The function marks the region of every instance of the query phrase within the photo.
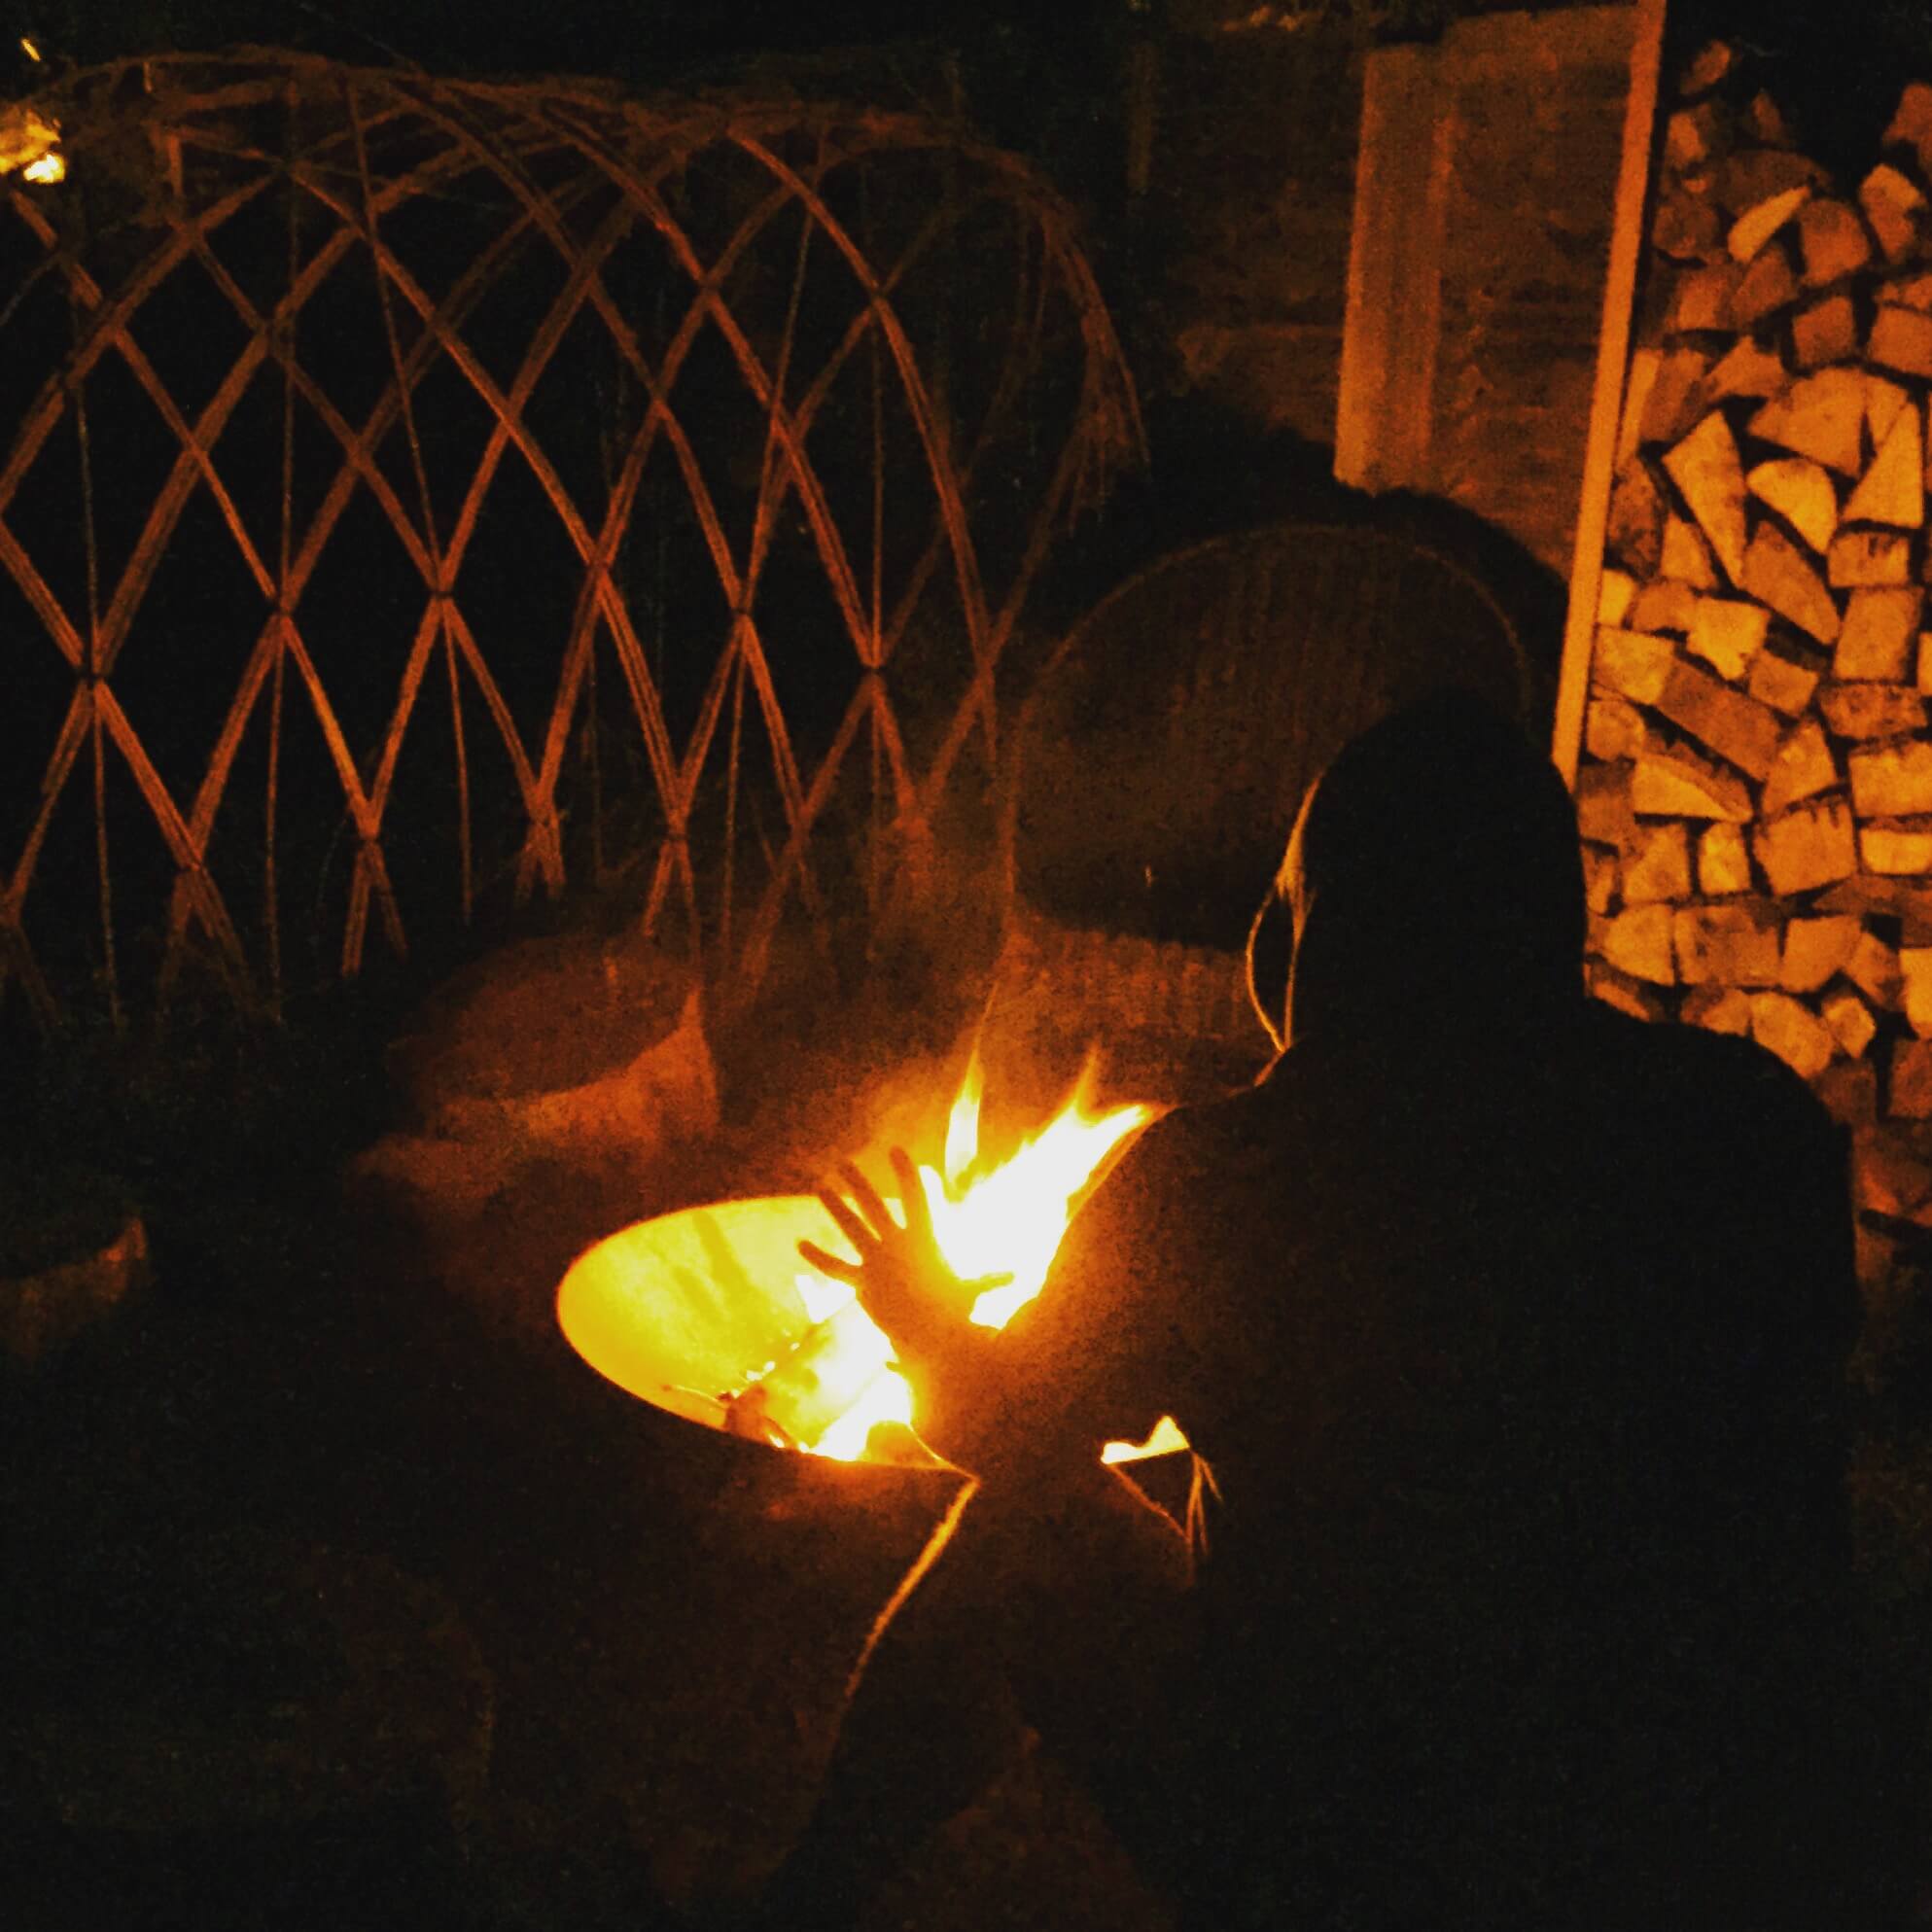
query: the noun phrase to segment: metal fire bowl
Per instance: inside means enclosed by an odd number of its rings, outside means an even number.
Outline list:
[[[795,1246],[803,1238],[839,1251],[844,1241],[821,1203],[813,1196],[773,1196],[690,1208],[627,1227],[587,1249],[566,1273],[557,1295],[558,1325],[577,1354],[615,1386],[667,1413],[728,1433],[726,1391],[740,1389],[801,1344],[815,1326],[793,1282],[806,1270]],[[817,1434],[790,1411],[783,1377],[768,1385],[771,1420],[808,1439]]]

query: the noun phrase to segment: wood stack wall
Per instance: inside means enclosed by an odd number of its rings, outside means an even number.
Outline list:
[[[1932,1225],[1932,635],[1926,619],[1926,414],[1932,399],[1932,85],[1910,82],[1864,172],[1843,181],[1795,148],[1776,101],[1754,84],[1747,55],[1713,44],[1684,62],[1662,108],[1643,270],[1620,416],[1576,788],[1591,896],[1590,978],[1596,994],[1634,1013],[1751,1036],[1795,1067],[1851,1131],[1870,1266],[1892,1237]]]

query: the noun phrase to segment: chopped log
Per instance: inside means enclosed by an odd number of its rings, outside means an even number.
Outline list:
[[[1878,745],[1861,745],[1850,752],[1847,758],[1853,806],[1859,818],[1908,818],[1932,814],[1932,743],[1922,739],[1905,739]]]
[[[1694,99],[1710,91],[1731,72],[1736,60],[1734,50],[1720,38],[1704,44],[1685,64],[1677,84],[1679,98]]]
[[[1860,1128],[1855,1137],[1853,1166],[1854,1197],[1859,1207],[1895,1217],[1913,1213],[1932,1188],[1932,1173],[1916,1148],[1901,1130],[1873,1126]]]
[[[1746,542],[1745,484],[1735,439],[1723,414],[1713,410],[1664,457],[1664,464],[1731,581],[1739,581],[1744,566]]]
[[[1932,377],[1932,316],[1912,308],[1884,304],[1877,310],[1866,347],[1867,358],[1880,367],[1922,378]]]
[[[1638,437],[1643,444],[1677,442],[1697,422],[1706,408],[1702,386],[1712,360],[1701,350],[1678,345],[1666,352],[1657,365],[1643,399]]]
[[[1811,902],[1817,912],[1844,913],[1863,918],[1872,916],[1894,917],[1898,914],[1901,896],[1909,889],[1898,880],[1866,876],[1861,876],[1836,885]]]
[[[1680,821],[1639,825],[1636,848],[1624,861],[1621,872],[1621,891],[1626,905],[1633,906],[1663,900],[1683,900],[1691,896],[1690,856],[1687,827]]]
[[[1750,263],[1784,224],[1798,214],[1813,192],[1809,184],[1801,183],[1774,194],[1738,216],[1727,236],[1727,249],[1734,263],[1739,264]]]
[[[1713,403],[1735,397],[1770,398],[1779,394],[1789,383],[1789,373],[1778,355],[1748,336],[1727,352],[1709,371],[1704,384],[1706,400]]]
[[[1798,278],[1782,246],[1769,247],[1754,260],[1731,289],[1723,315],[1728,326],[1740,333],[1752,330],[1795,303],[1801,293]]]
[[[1932,818],[1872,821],[1861,825],[1859,832],[1859,859],[1866,870],[1885,876],[1914,876],[1932,872]]]
[[[1804,799],[1837,788],[1841,776],[1819,721],[1807,718],[1792,727],[1781,741],[1760,798],[1760,810],[1768,818]]]
[[[1752,99],[1745,111],[1744,127],[1749,136],[1763,146],[1770,148],[1790,148],[1795,146],[1795,141],[1781,112],[1773,97],[1761,89]]]
[[[1754,816],[1753,803],[1744,783],[1738,776],[1685,751],[1653,749],[1637,758],[1630,781],[1629,801],[1634,811],[1648,815],[1746,823]]]
[[[1819,463],[1804,457],[1775,458],[1754,466],[1746,475],[1747,489],[1782,516],[1812,550],[1822,556],[1826,552],[1839,521],[1838,497],[1829,474]]]
[[[1741,678],[1767,637],[1770,616],[1763,605],[1745,600],[1704,597],[1697,600],[1687,637],[1687,650],[1710,663],[1725,679],[1734,682]]]
[[[1643,584],[1629,615],[1628,628],[1645,632],[1669,632],[1681,635],[1687,634],[1698,600],[1698,593],[1690,584],[1671,579],[1660,578]]]
[[[1926,207],[1924,193],[1905,175],[1890,164],[1881,162],[1866,176],[1858,191],[1859,204],[1887,260],[1896,263],[1910,254],[1917,243],[1918,224]]]
[[[1909,403],[1901,409],[1878,446],[1876,455],[1845,505],[1843,514],[1846,522],[1872,522],[1909,529],[1919,528],[1924,519],[1924,465],[1919,411]]]
[[[1921,632],[1917,640],[1916,652],[1916,688],[1922,693],[1932,693],[1932,632]]]
[[[1811,198],[1796,211],[1804,283],[1809,287],[1824,287],[1857,272],[1871,261],[1872,245],[1858,211],[1841,199],[1822,195]]]
[[[1917,586],[1856,589],[1850,593],[1833,663],[1833,674],[1837,679],[1903,682],[1909,674],[1924,592]]]
[[[1800,369],[1813,369],[1846,361],[1857,353],[1859,345],[1857,319],[1849,296],[1836,293],[1802,310],[1792,320],[1793,356]]]
[[[1812,1079],[1829,1066],[1837,1053],[1837,1042],[1830,1029],[1804,1004],[1784,992],[1767,992],[1750,997],[1752,1038],[1779,1057],[1805,1079]]]
[[[1626,622],[1636,593],[1636,580],[1628,573],[1607,567],[1599,575],[1597,622],[1614,627]]]
[[[1661,696],[1676,655],[1671,640],[1644,632],[1605,626],[1597,631],[1591,668],[1592,682],[1598,687],[1639,703],[1654,703]]]
[[[1587,910],[1592,914],[1600,916],[1607,913],[1615,898],[1620,870],[1619,857],[1612,851],[1586,843],[1582,850]]]
[[[1840,738],[1858,739],[1886,738],[1925,729],[1927,701],[1913,687],[1892,683],[1826,684],[1817,700],[1829,729]]]
[[[1752,661],[1746,681],[1746,689],[1751,696],[1788,717],[1797,717],[1809,705],[1819,681],[1819,672],[1782,657],[1774,649],[1759,651]]]
[[[1856,587],[1909,584],[1912,580],[1911,538],[1905,534],[1880,530],[1840,530],[1827,552],[1828,580],[1834,587]]]
[[[1759,823],[1752,835],[1753,854],[1772,893],[1781,897],[1815,890],[1851,875],[1858,867],[1859,850],[1850,805],[1841,794],[1808,801]]]
[[[1891,1118],[1917,1119],[1932,1118],[1932,1041],[1914,1038],[1894,1041],[1890,1060],[1886,1111]]]
[[[1908,945],[1899,952],[1903,1006],[1908,1021],[1914,1033],[1922,1037],[1932,1035],[1932,947]]]
[[[1682,262],[1705,262],[1721,259],[1725,253],[1723,221],[1720,212],[1707,195],[1697,195],[1679,183],[1661,195],[1651,233],[1652,246],[1663,256]]]
[[[1750,542],[1741,576],[1742,587],[1752,596],[1825,645],[1834,642],[1842,617],[1835,599],[1804,554],[1776,525],[1767,520],[1759,525]]]
[[[1846,977],[1875,1004],[1885,1010],[1896,1010],[1901,998],[1902,984],[1896,951],[1869,931],[1862,929],[1844,968]]]
[[[1633,351],[1627,374],[1616,450],[1616,464],[1620,467],[1633,458],[1640,442],[1643,418],[1648,405],[1649,396],[1665,355],[1661,348],[1646,346]]]
[[[1770,770],[1782,730],[1777,713],[1683,659],[1673,662],[1655,702],[1656,709],[1713,753],[1760,781]]]
[[[1667,515],[1661,566],[1664,579],[1680,581],[1698,590],[1715,590],[1720,581],[1708,547],[1694,526],[1674,514]]]
[[[1733,328],[1732,300],[1744,277],[1744,268],[1739,262],[1727,261],[1681,271],[1676,278],[1665,323],[1667,334],[1719,332]]]
[[[1854,1061],[1862,1059],[1877,1032],[1877,1022],[1862,999],[1850,990],[1841,990],[1822,1001],[1821,1014],[1844,1052]],[[1876,1079],[1869,1066],[1863,1070],[1868,1077],[1863,1083],[1854,1083],[1854,1091],[1841,1094],[1837,1105],[1827,1102],[1839,1119],[1869,1119],[1876,1116]]]
[[[1895,905],[1902,929],[1902,945],[1919,948],[1932,948],[1932,888],[1894,882]]]
[[[1737,215],[1792,187],[1804,185],[1816,191],[1828,189],[1831,177],[1822,165],[1797,153],[1768,148],[1742,149],[1718,161],[1713,172],[1713,186],[1718,204]]]
[[[1906,86],[1892,119],[1881,137],[1881,147],[1898,147],[1911,150],[1919,161],[1921,173],[1932,174],[1932,86],[1914,80]]]
[[[1908,274],[1880,285],[1877,292],[1878,300],[1887,305],[1906,307],[1922,312],[1932,312],[1932,269]]]
[[[1634,1018],[1654,1023],[1668,1016],[1663,1001],[1639,981],[1603,964],[1593,961],[1585,966],[1585,987],[1590,996]]]
[[[1633,703],[1620,697],[1598,695],[1590,700],[1586,717],[1586,747],[1593,757],[1604,760],[1635,757],[1648,746],[1649,730],[1642,712]]]
[[[1636,825],[1633,803],[1633,766],[1623,761],[1584,764],[1578,774],[1575,796],[1579,832],[1584,839],[1628,850],[1635,844]]]
[[[1665,158],[1667,166],[1681,175],[1717,156],[1728,144],[1728,130],[1721,103],[1707,100],[1670,114],[1665,129]]]
[[[1910,399],[1904,388],[1874,371],[1866,370],[1864,377],[1866,400],[1866,422],[1872,445],[1875,449],[1883,442]]]
[[[1698,852],[1698,883],[1700,893],[1708,898],[1752,892],[1754,885],[1747,843],[1741,825],[1720,821],[1705,827],[1700,838]]]
[[[1859,370],[1835,367],[1799,379],[1754,413],[1748,425],[1750,435],[1801,455],[1809,456],[1843,474],[1855,475],[1862,466],[1862,432],[1866,409],[1866,387]]]
[[[1875,528],[1842,529],[1827,553],[1827,573],[1834,585],[1843,588],[1906,588],[1914,583],[1914,545],[1911,534]],[[1928,566],[1932,566],[1932,554],[1928,554]],[[1932,579],[1932,567],[1925,574]]]
[[[1606,527],[1606,539],[1609,548],[1625,566],[1640,577],[1654,576],[1660,564],[1666,508],[1661,490],[1643,463],[1633,458],[1619,468],[1614,481]]]
[[[1705,985],[1691,989],[1684,997],[1679,1016],[1683,1022],[1711,1032],[1748,1037],[1751,1022],[1751,997],[1738,988]]]
[[[1614,967],[1637,979],[1663,985],[1675,984],[1676,974],[1672,950],[1672,908],[1669,903],[1659,902],[1630,908],[1597,924],[1591,938],[1591,950]]]
[[[1839,1060],[1815,1083],[1813,1089],[1836,1120],[1851,1128],[1868,1127],[1877,1120],[1877,1070],[1870,1061],[1858,1057]],[[1857,1226],[1857,1247],[1861,1281],[1875,1278],[1866,1272],[1869,1231],[1862,1221]],[[1845,1044],[1843,1033],[1835,1026],[1842,1046]]]
[[[1780,987],[1789,993],[1818,992],[1847,962],[1862,929],[1859,920],[1847,914],[1815,918],[1795,918],[1785,928],[1780,971]]]
[[[1763,901],[1729,901],[1721,904],[1679,906],[1671,917],[1678,976],[1687,985],[1711,983],[1742,987],[1773,988],[1778,983],[1780,933],[1776,909]]]

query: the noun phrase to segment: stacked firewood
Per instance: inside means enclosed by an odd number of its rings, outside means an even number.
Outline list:
[[[1870,170],[1847,186],[1797,150],[1773,100],[1748,90],[1739,58],[1718,44],[1691,60],[1665,126],[1642,303],[1621,423],[1577,795],[1592,909],[1590,979],[1598,995],[1631,1011],[1754,1036],[1804,1074],[1855,1133],[1859,1202],[1872,1214],[1932,1226],[1932,624],[1926,610],[1926,435],[1932,385],[1932,85],[1907,85]]]

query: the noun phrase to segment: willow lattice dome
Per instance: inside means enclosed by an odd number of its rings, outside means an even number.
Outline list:
[[[588,83],[461,84],[270,53],[125,63],[82,74],[31,104],[58,132],[59,166],[0,180],[0,636],[10,694],[0,773],[0,969],[45,1011],[103,994],[118,1011],[168,993],[186,967],[210,968],[246,1003],[365,962],[373,924],[390,947],[567,876],[630,877],[652,931],[677,926],[714,970],[755,987],[780,928],[873,901],[922,850],[951,797],[996,772],[1025,598],[1057,531],[1139,441],[1132,386],[1064,207],[1021,163],[924,119],[785,101],[638,102]]]

